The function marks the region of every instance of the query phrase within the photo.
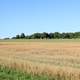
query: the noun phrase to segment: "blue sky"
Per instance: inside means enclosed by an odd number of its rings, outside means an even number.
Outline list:
[[[0,0],[0,38],[5,37],[7,37],[16,36],[14,35],[19,34],[23,32],[27,34],[30,34],[36,32],[57,32],[55,31],[62,32],[71,32],[80,31],[80,0]]]

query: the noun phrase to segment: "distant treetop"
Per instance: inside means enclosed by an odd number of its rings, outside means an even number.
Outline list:
[[[72,32],[65,33],[61,33],[57,32],[51,33],[44,32],[42,33],[35,33],[31,35],[26,35],[23,33],[19,34],[21,35],[17,34],[14,38],[13,36],[12,39],[67,39],[80,38],[80,32],[76,32],[72,33]]]

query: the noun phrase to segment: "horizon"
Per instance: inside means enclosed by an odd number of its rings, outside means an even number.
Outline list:
[[[80,30],[80,9],[79,11],[80,7],[80,0],[6,0],[8,1],[4,0],[0,0],[0,12],[1,10],[0,17],[0,28],[1,26],[0,33],[0,38],[11,37],[15,36],[17,34],[24,33],[29,35],[37,32],[49,32],[47,33],[54,32],[79,32]]]
[[[11,36],[11,37],[3,37],[3,38],[0,38],[0,39],[5,39],[6,40],[6,39],[17,39],[16,36],[19,36],[20,38],[19,39],[21,39],[20,35],[21,36],[21,34],[24,34],[24,36],[25,36],[23,39],[27,39],[27,38],[25,38],[25,37],[29,36],[29,37],[36,34],[36,33],[40,33],[40,34],[47,33],[48,35],[50,35],[51,33],[55,34],[55,33],[59,33],[61,35],[64,34],[64,33],[67,34],[67,33],[70,34],[71,33],[72,34],[80,33],[80,32],[36,32],[31,34],[21,33],[20,34],[16,34],[15,36]],[[76,35],[77,37],[76,38],[74,36],[72,37],[70,36],[70,38],[68,37],[67,38],[63,38],[61,37],[61,39],[73,39],[74,37],[75,39],[79,39],[78,35]],[[53,39],[58,39],[58,38],[53,38]],[[49,40],[49,36],[47,36]],[[34,38],[34,39],[37,39],[37,38]],[[60,39],[60,38],[59,39]]]

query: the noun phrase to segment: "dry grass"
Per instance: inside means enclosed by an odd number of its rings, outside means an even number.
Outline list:
[[[17,69],[21,69],[20,70],[34,74],[47,74],[48,76],[52,76],[57,75],[61,77],[63,77],[63,79],[61,80],[80,80],[80,42],[50,42],[52,43],[48,42],[44,42],[46,43],[40,42],[0,42],[0,64],[10,67]]]

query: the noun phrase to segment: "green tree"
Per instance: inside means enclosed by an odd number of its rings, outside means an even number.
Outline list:
[[[40,39],[41,38],[41,34],[39,33],[35,33],[31,36],[33,40],[34,39]]]
[[[57,39],[61,38],[61,34],[59,32],[55,32],[54,34],[54,38]]]
[[[15,35],[17,36],[13,38],[16,39],[14,38],[19,39],[20,39],[20,35]]]
[[[50,38],[49,37],[48,33],[44,32],[41,34],[41,38],[44,39]]]
[[[21,39],[25,38],[25,34],[23,33],[22,32],[20,37],[23,38]]]
[[[49,39],[53,39],[54,37],[54,33],[49,33]]]

